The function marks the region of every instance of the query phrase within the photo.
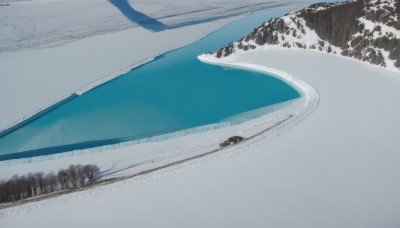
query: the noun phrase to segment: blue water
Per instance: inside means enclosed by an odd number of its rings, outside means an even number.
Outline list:
[[[237,40],[252,31],[252,29],[272,17],[280,16],[285,12],[277,11],[269,11],[256,14],[235,22],[213,33],[196,43],[160,56],[154,61],[135,69],[128,73],[112,81],[74,98],[44,115],[9,133],[4,135],[0,139],[0,160],[56,153],[74,149],[91,147],[147,137],[213,123],[217,123],[228,117],[251,110],[300,97],[296,90],[278,79],[258,73],[204,64],[197,60],[197,56],[202,53],[217,50],[232,41]]]

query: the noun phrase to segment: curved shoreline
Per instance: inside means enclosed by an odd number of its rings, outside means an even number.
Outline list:
[[[320,98],[313,99],[319,95],[315,92],[316,96],[311,96],[307,94],[315,94],[311,91],[314,89],[309,89],[307,84],[303,85],[301,82],[297,82],[294,77],[278,70],[268,68],[252,65],[234,64],[236,68],[242,68],[247,70],[256,71],[263,73],[267,72],[269,75],[274,76],[290,84],[294,85],[294,88],[302,93],[306,99],[306,103],[305,103],[301,113],[296,114],[294,119],[304,119],[309,115],[303,115],[303,113],[307,113],[306,109],[313,103],[317,106]],[[76,154],[83,155],[95,153],[101,151],[123,147],[137,143],[136,141],[131,143],[129,141],[124,143],[119,143],[115,145],[110,145],[80,150],[75,150],[52,155],[48,155],[36,157],[17,159],[8,160],[0,162],[0,166],[7,166],[17,164],[31,163],[36,161],[40,161],[57,158],[68,157]],[[96,81],[85,86],[73,93],[74,95],[78,96],[92,89],[102,85],[118,77],[123,75],[124,71],[128,72],[133,69],[149,62],[151,59],[138,64],[133,65],[123,70],[109,76]],[[293,126],[297,123],[292,120],[284,123],[285,129],[281,132],[285,131]],[[175,138],[176,133],[172,133],[170,137]],[[206,36],[206,37],[215,32],[214,30]],[[144,142],[144,140],[136,140],[139,142]],[[312,113],[313,109],[312,107],[309,112]],[[220,127],[212,127],[212,130]],[[33,117],[39,118],[33,114]],[[193,129],[188,129],[189,131],[193,131]],[[233,62],[229,64],[232,66]],[[181,131],[177,134],[180,135]],[[48,112],[48,109],[44,110]],[[204,37],[199,40],[206,38]],[[234,22],[230,22],[229,24]],[[183,48],[181,47],[177,49]],[[172,52],[170,51],[166,53]]]
[[[234,15],[236,16],[231,16],[232,20],[222,25],[218,26],[218,29],[207,32],[206,35],[200,37],[193,41],[172,49],[168,50],[164,52],[136,62],[130,65],[124,67],[110,74],[92,81],[88,83],[84,84],[74,91],[69,94],[63,96],[59,99],[55,101],[41,107],[33,111],[17,120],[12,122],[1,129],[0,130],[0,138],[7,135],[12,132],[22,127],[40,117],[44,115],[48,112],[79,96],[96,88],[106,84],[111,81],[120,77],[133,70],[149,63],[167,54],[191,45],[195,43],[204,39],[223,27],[227,26],[241,19],[247,15]],[[224,20],[229,18],[229,17],[213,20],[216,22]],[[210,23],[209,21],[204,23]],[[103,33],[98,35],[104,35]],[[258,13],[258,11],[253,13]]]
[[[258,72],[272,76],[276,77],[284,81],[290,85],[302,94],[306,100],[304,105],[304,109],[299,113],[297,113],[293,119],[301,119],[300,121],[304,119],[312,113],[317,107],[319,103],[320,99],[318,92],[312,87],[306,83],[283,71],[276,69],[259,65],[254,64],[231,61],[217,58],[207,54],[199,55],[198,59],[203,62],[209,64],[224,66],[242,69]]]
[[[247,70],[260,72],[277,77],[289,83],[294,86],[302,92],[306,101],[302,106],[301,110],[293,114],[288,113],[284,119],[272,126],[256,133],[247,140],[234,146],[225,148],[217,149],[210,152],[201,153],[187,158],[175,160],[163,161],[158,164],[154,164],[147,171],[145,166],[135,174],[121,177],[120,180],[112,181],[108,184],[94,188],[90,188],[85,191],[72,192],[72,194],[57,196],[58,199],[46,199],[1,210],[0,217],[8,217],[40,210],[41,208],[71,202],[78,200],[82,197],[93,196],[98,196],[126,188],[130,188],[145,183],[159,179],[159,178],[173,175],[194,167],[202,166],[210,162],[216,161],[226,157],[240,153],[264,143],[276,137],[290,129],[312,114],[319,104],[319,95],[316,90],[304,82],[282,71],[258,65],[213,60],[203,56],[197,58],[206,63],[245,69]]]
[[[11,158],[11,159],[0,160],[0,167],[5,167],[9,166],[25,164],[39,162],[43,162],[56,159],[60,159],[75,156],[89,155],[106,151],[124,148],[131,146],[147,143],[153,143],[162,141],[167,140],[172,140],[180,137],[203,132],[216,130],[222,128],[232,126],[227,122],[220,122],[222,123],[217,123],[200,126],[187,129],[159,135],[148,137],[142,139],[130,140],[104,145],[81,149],[75,149],[62,152],[58,153],[54,153],[38,155],[30,157]],[[0,158],[4,157],[8,155],[4,155],[3,154]]]
[[[0,138],[6,136],[38,119],[57,108],[66,103],[73,100],[83,94],[96,88],[106,84],[111,81],[122,76],[131,71],[161,57],[169,53],[183,48],[194,44],[192,43],[187,45],[174,49],[152,58],[143,61],[118,71],[117,72],[88,84],[75,91],[71,93],[71,95],[63,98],[57,102],[53,104],[45,106],[30,114],[15,122],[11,125],[0,131]],[[213,31],[204,36],[197,41],[200,41],[208,37],[217,31]],[[225,26],[227,26],[237,21],[237,19],[226,24]],[[87,148],[73,148],[73,150],[89,149]],[[7,157],[11,157],[7,155],[6,160],[11,160]],[[14,159],[22,158],[23,157],[18,157]],[[51,154],[46,152],[45,154]]]
[[[315,110],[319,102],[319,95],[313,88],[304,82],[283,71],[263,66],[239,62],[227,61],[203,54],[197,57],[201,61],[210,64],[238,68],[246,70],[254,71],[272,76],[284,81],[290,85],[300,93],[305,99],[304,109],[301,113],[296,113],[289,124],[285,122],[285,131],[297,124],[297,122],[291,123],[295,120],[299,119],[299,122],[304,119]],[[141,143],[156,142],[165,139],[170,140],[175,138],[178,136],[186,135],[186,133],[198,133],[207,130],[212,130],[219,129],[225,123],[220,123],[218,124],[211,124],[170,133],[137,140],[123,142],[115,144],[99,146],[93,147],[93,148],[79,149],[53,154],[46,154],[32,157],[11,159],[0,161],[0,166],[8,166],[18,164],[30,163],[38,161],[42,161],[51,160],[57,158],[68,157],[76,155],[85,155],[111,149],[115,149]],[[114,76],[109,76],[83,87],[81,94],[86,92],[123,75],[124,74],[114,74]],[[66,103],[63,99],[61,102],[40,111],[42,115],[61,104]],[[134,67],[135,68],[147,63],[152,60],[151,59]],[[34,113],[30,118],[38,118]],[[31,121],[31,119],[27,119],[26,121]]]

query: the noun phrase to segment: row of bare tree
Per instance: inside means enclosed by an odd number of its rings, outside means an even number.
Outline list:
[[[35,196],[72,188],[82,187],[88,183],[94,181],[96,175],[100,169],[95,165],[87,164],[89,165],[71,165],[66,169],[59,170],[58,173],[51,172],[46,175],[42,172],[32,173],[22,176],[15,175],[8,180],[0,180],[0,203],[15,201]]]

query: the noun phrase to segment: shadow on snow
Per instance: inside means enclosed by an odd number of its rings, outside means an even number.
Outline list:
[[[130,0],[107,0],[112,4],[126,17],[131,21],[146,29],[151,31],[156,32],[162,31],[168,29],[172,29],[189,25],[197,24],[216,20],[233,16],[237,15],[237,10],[243,8],[241,7],[233,8],[231,13],[227,13],[222,15],[210,16],[206,18],[196,19],[171,25],[167,25],[154,18],[152,18],[134,9],[128,1]],[[264,3],[254,4],[251,6],[257,6],[259,10],[264,10],[270,8],[279,7],[289,5],[287,2],[283,3],[278,1],[273,1]],[[209,10],[211,9],[201,9],[203,10],[198,10],[171,15],[163,17],[161,18],[167,18],[182,15],[195,13]],[[248,12],[251,12],[250,8]]]
[[[128,0],[108,0],[109,2],[119,9],[122,14],[126,17],[133,22],[138,24],[142,27],[151,31],[157,32],[160,31],[167,29],[167,26],[161,22],[144,14],[140,12],[135,10],[129,3]]]

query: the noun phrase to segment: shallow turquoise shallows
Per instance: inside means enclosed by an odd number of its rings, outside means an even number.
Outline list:
[[[135,69],[124,75],[71,100],[51,111],[2,136],[0,140],[0,160],[6,160],[16,158],[63,152],[69,150],[91,147],[147,137],[204,125],[219,122],[227,117],[262,107],[297,98],[301,95],[293,88],[278,79],[258,73],[204,64],[197,60],[197,56],[205,52],[214,51],[232,41],[237,40],[247,34],[255,27],[272,17],[280,16],[285,12],[277,11],[269,11],[256,14],[235,22],[213,33],[196,43],[160,56],[154,61]]]

